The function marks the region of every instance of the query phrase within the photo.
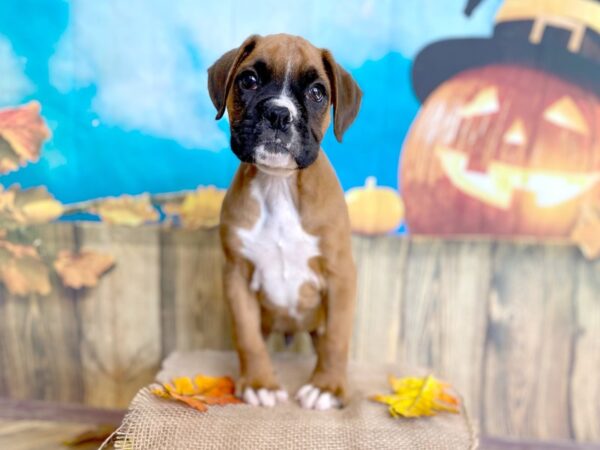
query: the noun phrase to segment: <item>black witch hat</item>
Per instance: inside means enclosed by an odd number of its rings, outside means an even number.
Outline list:
[[[466,69],[494,64],[516,64],[543,70],[569,80],[595,93],[600,96],[600,0],[505,0],[496,17],[494,32],[492,38],[470,38],[439,41],[424,48],[416,57],[413,66],[413,87],[418,98],[423,102],[433,90],[445,81]],[[470,15],[483,0],[469,0],[465,10],[465,15]]]

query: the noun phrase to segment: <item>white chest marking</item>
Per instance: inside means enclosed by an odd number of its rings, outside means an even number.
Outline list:
[[[278,307],[287,309],[291,316],[298,317],[298,303],[300,287],[307,281],[319,286],[318,278],[308,265],[309,259],[319,255],[318,238],[305,232],[301,226],[299,214],[294,204],[290,187],[290,178],[270,175],[260,172],[250,185],[251,194],[260,206],[260,216],[252,229],[238,229],[238,235],[242,242],[242,254],[252,262],[255,268],[251,286],[251,290],[264,292],[269,302]]]

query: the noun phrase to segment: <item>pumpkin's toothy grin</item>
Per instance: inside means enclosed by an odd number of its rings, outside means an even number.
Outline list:
[[[468,171],[468,155],[448,147],[438,146],[436,150],[436,154],[446,175],[454,186],[462,192],[485,203],[501,209],[508,209],[511,205],[515,192],[519,190],[529,193],[534,196],[536,205],[543,208],[553,207],[573,199],[585,193],[600,180],[600,172],[585,173],[577,172],[548,171],[523,168],[497,161],[490,162],[486,172]]]

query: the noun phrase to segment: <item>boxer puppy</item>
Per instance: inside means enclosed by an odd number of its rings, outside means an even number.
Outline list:
[[[220,235],[225,256],[224,280],[225,294],[233,321],[234,339],[240,363],[242,392],[245,401],[253,405],[272,406],[288,398],[278,382],[266,348],[265,338],[270,331],[292,334],[301,331],[310,332],[317,355],[317,362],[309,381],[297,392],[296,397],[304,408],[323,410],[340,406],[344,396],[347,362],[353,319],[356,277],[351,248],[349,219],[342,189],[333,169],[320,147],[320,143],[330,123],[330,107],[333,106],[333,124],[335,136],[339,140],[358,114],[362,93],[356,83],[327,50],[318,49],[300,37],[281,34],[268,36],[251,36],[241,46],[226,53],[208,71],[208,85],[210,96],[218,112],[216,118],[220,119],[227,109],[231,133],[231,147],[241,164],[225,197],[221,215]]]

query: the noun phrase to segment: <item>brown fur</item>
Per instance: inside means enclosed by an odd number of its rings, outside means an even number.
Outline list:
[[[226,296],[233,320],[234,338],[240,361],[243,387],[275,389],[279,387],[270,360],[263,336],[273,330],[288,333],[303,331],[311,332],[318,358],[310,383],[317,387],[343,397],[346,380],[346,370],[354,309],[356,277],[351,248],[349,219],[342,189],[331,165],[321,149],[315,162],[308,167],[292,174],[293,197],[304,231],[319,238],[320,256],[310,259],[309,266],[321,281],[321,290],[305,282],[298,291],[300,320],[288,316],[288,311],[274,309],[264,296],[251,291],[250,284],[254,267],[240,252],[241,244],[237,234],[239,228],[251,229],[260,214],[258,205],[250,195],[249,187],[258,170],[254,165],[241,163],[225,198],[222,210],[220,233],[226,259],[224,280]],[[236,74],[257,58],[266,60],[283,74],[290,57],[294,58],[293,66],[296,71],[308,65],[317,69],[331,93],[331,103],[334,107],[334,130],[338,140],[357,115],[361,96],[360,91],[348,74],[336,64],[329,52],[315,48],[304,39],[285,35],[263,37],[251,36],[240,47],[225,54],[209,71],[209,92],[221,116],[226,106],[231,118],[239,114],[230,94],[232,81]],[[322,127],[323,133],[330,124],[330,114],[323,116]]]

